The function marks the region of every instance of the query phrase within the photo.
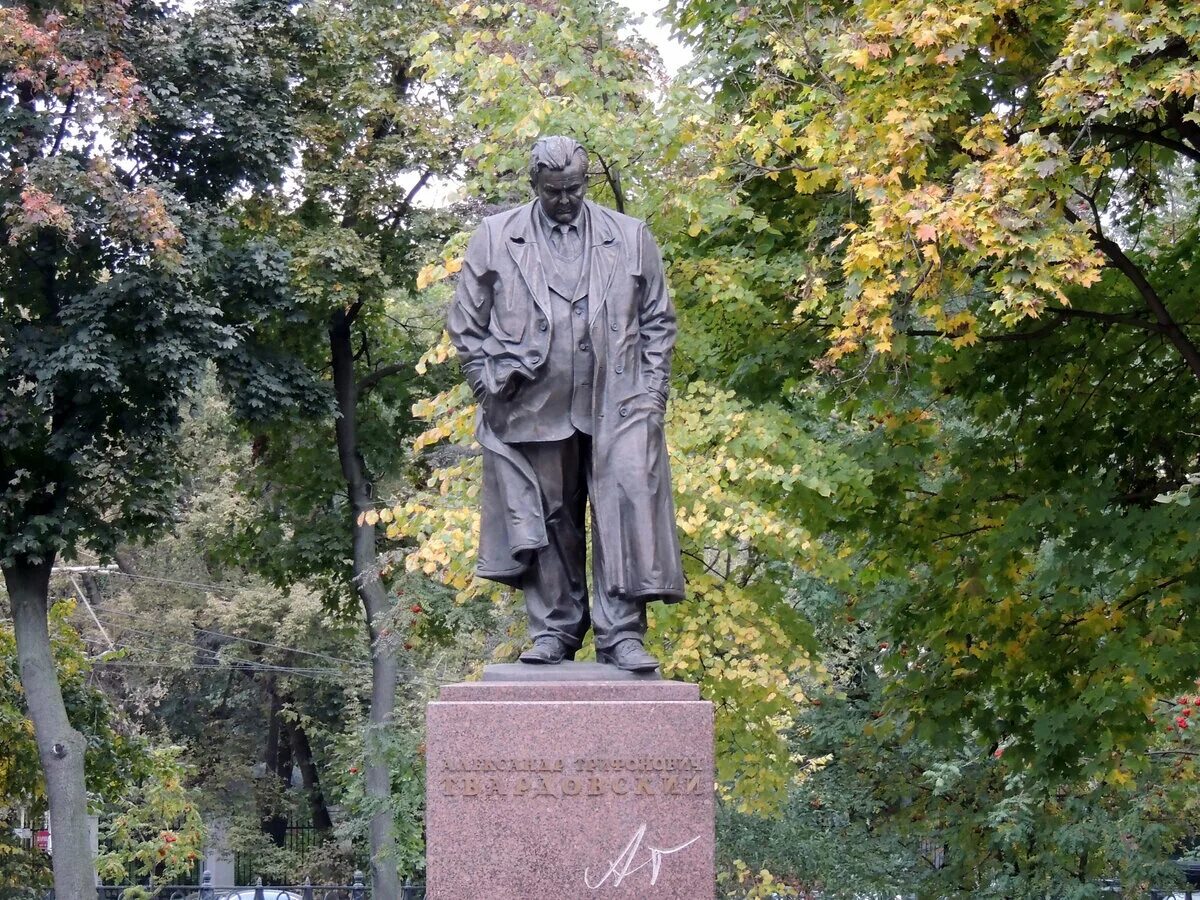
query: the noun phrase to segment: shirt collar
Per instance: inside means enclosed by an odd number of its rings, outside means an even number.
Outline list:
[[[538,222],[544,235],[549,237],[555,229],[564,224],[571,228],[575,229],[576,233],[582,236],[585,218],[583,206],[573,222],[567,223],[558,223],[546,215],[539,201],[535,201]]]

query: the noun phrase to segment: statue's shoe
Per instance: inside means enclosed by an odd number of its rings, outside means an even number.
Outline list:
[[[605,650],[597,650],[597,662],[613,665],[623,670],[635,672],[646,672],[653,671],[659,668],[659,661],[648,652],[637,639],[628,638]]]
[[[575,653],[555,637],[543,636],[537,638],[529,649],[522,653],[519,658],[522,663],[547,665],[560,663],[565,659],[573,660]]]

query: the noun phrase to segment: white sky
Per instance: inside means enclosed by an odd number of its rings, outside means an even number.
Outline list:
[[[664,0],[616,0],[634,14],[642,17],[642,21],[636,30],[659,50],[668,75],[672,78],[693,59],[691,51],[672,38],[669,27],[664,23],[659,15]],[[447,182],[440,179],[434,179],[415,200],[418,206],[441,206],[448,202],[459,186],[453,181]],[[203,0],[181,0],[180,6],[187,11],[191,11]],[[410,177],[401,179],[404,190],[415,183],[417,176],[414,172]]]
[[[628,9],[644,18],[638,31],[659,49],[668,73],[672,77],[691,60],[691,52],[671,37],[670,30],[662,21],[657,12],[662,8],[661,0],[617,0]]]
[[[672,78],[692,60],[692,52],[673,38],[668,27],[657,13],[662,7],[662,0],[617,0],[621,5],[642,18],[640,26],[636,29],[644,38],[657,47],[662,57],[668,76]],[[416,206],[437,207],[446,205],[454,199],[461,187],[457,180],[434,178],[424,189],[416,200]],[[417,175],[413,173],[399,180],[405,190],[416,182]]]

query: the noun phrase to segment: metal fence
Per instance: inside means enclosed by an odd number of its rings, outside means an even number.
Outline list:
[[[364,874],[360,871],[354,872],[353,883],[344,885],[315,885],[310,882],[300,885],[264,885],[260,877],[254,886],[222,886],[214,884],[211,873],[204,871],[199,885],[168,885],[131,891],[130,886],[107,886],[98,888],[98,900],[124,900],[128,897],[142,897],[147,891],[154,900],[368,900],[369,894],[364,881]]]
[[[261,878],[253,886],[225,886],[213,884],[211,873],[205,872],[199,885],[163,885],[154,887],[127,885],[97,887],[97,900],[129,900],[148,896],[153,900],[370,900],[370,889],[366,886],[364,874],[360,871],[355,873],[353,883],[342,885],[315,885],[307,882],[301,885],[263,885]],[[0,888],[0,900],[56,900],[53,889],[15,888]],[[425,900],[425,890],[422,884],[404,884],[399,900]]]
[[[302,854],[320,844],[324,837],[322,831],[311,824],[289,824],[282,832],[281,843],[277,846],[297,854]],[[233,877],[239,884],[252,883],[258,875],[268,876],[270,874],[260,865],[257,855],[251,852],[237,851],[234,854],[234,868]],[[201,873],[197,869],[196,878],[198,884]]]

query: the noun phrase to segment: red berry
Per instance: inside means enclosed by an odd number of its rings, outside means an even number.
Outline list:
[[[1181,729],[1187,729],[1188,725],[1187,719],[1181,716],[1176,719],[1176,725]]]
[[[1193,710],[1190,706],[1182,711],[1182,715],[1185,717],[1189,717],[1193,714]]]
[[[351,766],[348,770],[350,774],[357,774],[358,772],[358,768],[354,766]]]
[[[411,612],[415,614],[419,614],[424,611],[420,604],[413,604],[410,608]]]

